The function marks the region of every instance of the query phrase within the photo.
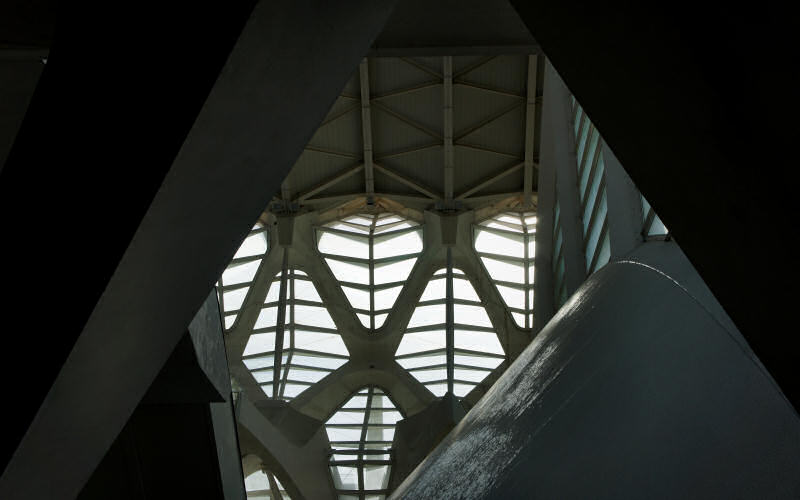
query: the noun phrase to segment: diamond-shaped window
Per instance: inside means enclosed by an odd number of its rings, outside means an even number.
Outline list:
[[[475,250],[519,328],[533,328],[534,259],[535,252],[536,214],[532,212],[520,213],[510,213],[501,214],[481,222],[474,230],[474,244]]]
[[[274,278],[268,291],[264,305],[257,319],[243,355],[243,361],[267,396],[290,400],[347,362],[349,353],[336,328],[335,324],[308,275],[304,272],[290,268],[284,278],[280,272]]]
[[[382,326],[395,303],[423,248],[422,227],[416,222],[389,212],[352,215],[317,228],[317,247],[335,278],[339,283],[351,307],[363,325],[370,330],[376,330]]]
[[[448,383],[453,384],[453,394],[459,397],[465,396],[505,360],[505,354],[491,322],[473,286],[461,270],[452,269],[452,298],[448,300],[447,287],[448,276],[445,268],[435,273],[427,285],[411,317],[395,355],[397,362],[428,388],[435,396],[443,396],[448,390]],[[452,318],[453,339],[452,360],[448,359],[447,338],[448,320],[447,307],[453,307]],[[447,372],[448,360],[453,364],[453,375],[449,378]]]
[[[217,285],[218,295],[220,306],[224,319],[225,330],[232,328],[236,321],[239,312],[244,303],[261,262],[269,247],[269,240],[267,230],[261,223],[256,223],[235,254],[231,262],[223,273]]]

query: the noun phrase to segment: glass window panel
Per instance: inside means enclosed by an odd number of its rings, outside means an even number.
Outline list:
[[[326,258],[325,260],[337,280],[362,284],[369,284],[369,266],[364,263],[353,263],[336,260],[337,259]]]
[[[656,214],[654,217],[650,227],[647,232],[648,236],[660,235],[664,235],[668,234],[668,230],[661,220]]]
[[[445,275],[447,271],[447,269],[445,268],[440,268],[442,269],[438,269],[434,274],[434,276]]]
[[[433,305],[428,305],[418,306],[413,313],[408,324],[408,328],[412,328],[422,326],[440,324],[445,323],[446,317],[446,306],[443,304],[435,304]]]
[[[453,384],[453,391],[455,396],[460,397],[464,397],[468,395],[475,386],[476,385],[460,383],[457,382]]]
[[[525,293],[524,289],[519,289],[501,285],[496,285],[499,292],[508,307],[524,309],[525,305]]]
[[[356,424],[361,425],[364,423],[365,415],[365,411],[342,411],[340,410],[333,415],[325,424]]]
[[[249,289],[249,287],[244,288],[223,292],[223,298],[225,311],[235,311],[240,309]]]
[[[503,359],[463,354],[456,353],[454,356],[454,360],[455,364],[460,364],[470,366],[494,369],[502,363]]]
[[[482,306],[474,305],[454,304],[454,315],[456,323],[471,326],[492,327],[492,324],[485,310]]]
[[[365,439],[367,441],[387,441],[391,442],[394,437],[395,429],[393,426],[388,428],[379,426],[370,425],[367,428]]]
[[[403,218],[393,214],[388,214],[390,215],[385,215],[380,217],[376,222],[376,226],[380,226],[397,222],[404,220]]]
[[[274,363],[274,357],[271,355],[255,358],[247,359],[243,359],[243,362],[249,370],[253,370],[263,368],[268,368],[273,367]]]
[[[448,379],[447,378],[447,373],[446,368],[433,368],[435,369],[423,370],[415,371],[411,372],[412,376],[422,383],[444,380]]]
[[[481,301],[470,281],[462,278],[453,278],[453,296],[455,299],[466,300],[477,302],[481,302]]]
[[[225,329],[228,329],[232,327],[235,322],[237,315],[235,314],[233,315],[226,315],[224,319],[225,321]]]
[[[271,284],[265,299],[265,303],[279,302],[280,286],[280,281],[273,281]]]
[[[337,489],[352,490],[358,490],[358,468],[354,467],[335,466],[330,468],[335,486]]]
[[[336,326],[326,308],[317,306],[311,306],[298,304],[294,306],[295,314],[295,323],[318,327],[335,329]]]
[[[446,362],[446,354],[430,354],[428,355],[397,359],[396,361],[404,368],[408,369],[447,363]]]
[[[283,396],[292,398],[297,396],[306,390],[309,386],[305,385],[295,384],[287,382],[284,387],[283,392]]]
[[[386,225],[380,227],[376,227],[374,234],[378,234],[386,232],[394,231],[398,231],[404,229],[410,228],[418,225],[409,221],[404,221],[397,223],[390,225],[392,226]]]
[[[447,383],[436,383],[434,384],[426,384],[426,388],[432,392],[435,396],[440,397],[444,396],[447,391]]]
[[[537,222],[537,216],[533,214],[525,214],[524,217],[524,221],[526,225],[531,226],[535,226]]]
[[[294,381],[315,383],[319,381],[329,374],[331,372],[316,370],[311,370],[303,368],[289,367],[288,379]]]
[[[252,280],[256,273],[260,264],[260,261],[254,261],[230,266],[223,272],[221,282],[222,280],[223,285],[233,285],[252,281]]]
[[[535,240],[533,236],[529,236],[528,249],[528,258],[532,260],[535,256]]]
[[[495,254],[523,258],[524,256],[524,243],[522,235],[499,234],[490,231],[478,229],[475,242],[475,249],[479,252]]]
[[[390,309],[395,303],[403,287],[401,286],[394,287],[375,291],[375,310]]]
[[[315,287],[311,281],[299,279],[293,279],[294,289],[294,299],[316,302],[322,302],[322,301]]]
[[[378,490],[387,488],[389,479],[389,465],[364,465],[364,488],[367,490]]]
[[[378,259],[385,258],[408,254],[418,253],[422,251],[423,245],[421,231],[412,231],[396,235],[391,235],[375,237],[373,245],[373,258]]]
[[[525,323],[525,315],[521,313],[515,312],[511,312],[511,314],[514,320],[518,327],[522,328],[526,328]]]
[[[433,279],[429,281],[420,299],[421,302],[432,300],[437,300],[446,298],[446,278],[441,278],[439,279]]]
[[[585,256],[587,268],[588,269],[593,258],[601,233],[607,213],[606,194],[604,191],[600,200],[600,204],[597,216],[587,237]]]
[[[273,379],[274,370],[262,370],[258,371],[251,372],[257,382],[261,384],[262,383],[272,383]]]
[[[249,338],[245,349],[243,353],[244,356],[267,352],[271,352],[275,350],[276,334],[275,332],[266,332],[262,333],[252,334]]]
[[[481,260],[492,278],[497,280],[524,284],[525,278],[524,268],[522,264],[498,260],[486,257],[481,257]]]
[[[367,328],[371,328],[371,315],[368,314],[358,313],[357,312],[357,316],[362,325]]]
[[[606,231],[603,237],[602,243],[600,247],[599,254],[597,258],[595,266],[595,270],[596,270],[604,266],[609,261],[610,257],[610,244],[608,231]]]
[[[369,423],[374,424],[396,424],[398,421],[402,420],[402,416],[399,411],[379,411],[371,410],[369,417]]]
[[[273,384],[269,383],[260,386],[265,395],[270,398],[273,397]]]
[[[318,242],[318,248],[321,253],[367,259],[369,258],[369,240],[365,237],[345,235],[324,231],[320,231]]]
[[[354,396],[343,405],[343,408],[365,408],[367,405],[367,396]]]
[[[386,396],[373,396],[371,404],[371,408],[394,408],[394,404],[392,403],[391,399]]]
[[[374,266],[374,276],[375,284],[383,284],[393,282],[406,281],[416,262],[417,258],[411,258],[402,261],[385,264],[378,264]]]
[[[384,323],[387,317],[388,317],[388,313],[383,313],[385,314],[379,314],[375,315],[374,320],[374,324],[376,329],[381,327]]]
[[[273,327],[277,325],[278,307],[276,306],[269,307],[262,308],[254,326],[255,329]]]
[[[294,353],[292,359],[293,363],[301,365],[310,366],[334,370],[338,368],[347,362],[346,359],[323,356],[317,356],[305,354]]]
[[[446,348],[446,335],[444,330],[438,330],[436,331],[431,331],[407,333],[402,337],[400,344],[396,353],[397,356],[419,352]]]
[[[371,226],[373,220],[373,216],[368,214],[364,214],[362,215],[358,215],[346,217],[344,220],[351,223],[369,226]]]
[[[343,355],[347,356],[349,353],[340,335],[331,333],[324,333],[301,330],[297,329],[294,333],[295,347],[300,349],[327,353]]]
[[[466,330],[454,329],[454,348],[461,349],[484,352],[494,354],[503,355],[504,352],[496,334],[491,332],[478,332]]]
[[[326,429],[330,441],[359,441],[361,438],[362,428],[340,428],[328,426]]]
[[[258,255],[266,253],[267,249],[266,232],[260,232],[260,233],[249,235],[244,241],[234,256],[233,259]]]
[[[486,371],[472,370],[455,367],[454,370],[454,378],[462,381],[480,383],[491,371]]]
[[[370,310],[370,295],[369,291],[351,287],[341,286],[349,302],[354,308]],[[367,319],[367,324],[370,322]]]

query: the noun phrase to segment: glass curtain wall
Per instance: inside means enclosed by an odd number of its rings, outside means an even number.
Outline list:
[[[495,285],[518,327],[528,329],[533,327],[534,258],[535,258],[536,213],[530,212],[518,213],[510,212],[501,214],[481,222],[474,230],[474,248],[487,272]]]
[[[331,447],[330,454],[330,471],[340,500],[383,500],[387,496],[392,464],[392,447],[396,423],[404,417],[386,392],[375,386],[367,386],[360,390],[344,403],[328,420],[325,425]]]
[[[304,271],[288,268],[274,277],[244,352],[243,361],[268,397],[290,400],[347,362],[349,353],[337,330],[336,326],[309,276]]]
[[[372,331],[379,329],[385,322],[416,262],[423,249],[422,227],[416,222],[388,212],[374,214],[360,214],[346,217],[317,228],[317,247],[362,325]]]
[[[492,324],[473,286],[460,269],[450,267],[438,270],[429,281],[410,319],[395,355],[396,361],[435,395],[441,397],[448,392],[463,398],[505,360],[505,354]]]
[[[224,319],[224,328],[227,330],[233,327],[238,317],[239,312],[248,294],[258,269],[269,248],[269,236],[265,227],[258,222],[252,229],[239,248],[217,284],[218,297],[220,306]]]

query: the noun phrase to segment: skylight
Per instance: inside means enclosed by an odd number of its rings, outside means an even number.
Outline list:
[[[223,273],[217,285],[220,307],[224,317],[224,326],[226,330],[232,328],[236,321],[239,312],[244,303],[263,257],[268,252],[268,234],[266,228],[258,222],[247,236],[234,256],[231,262]]]
[[[452,269],[452,298],[448,299],[447,286],[448,274],[446,269],[440,269],[433,276],[426,287],[411,317],[395,355],[397,362],[407,370],[436,396],[443,396],[448,390],[451,383],[453,394],[459,397],[465,396],[505,359],[505,354],[490,320],[473,286],[460,269]],[[448,350],[447,331],[452,328],[452,350]],[[448,323],[448,307],[452,307],[452,320]],[[452,376],[448,376],[448,364],[452,364],[453,370]]]
[[[289,269],[283,280],[283,273],[277,274],[271,284],[264,303],[244,352],[243,361],[267,396],[290,400],[347,362],[349,352],[337,331],[335,324],[308,275],[300,270]],[[285,307],[281,308],[282,296],[285,301]]]
[[[667,235],[669,231],[648,202],[643,195],[640,194],[642,204],[643,226],[643,233],[645,237],[658,236],[662,236]]]
[[[382,326],[397,299],[423,248],[422,228],[418,223],[389,212],[353,215],[327,224],[317,229],[317,247],[335,278],[339,283],[349,303],[357,317],[366,328],[374,330]]]
[[[519,328],[533,328],[534,259],[535,252],[536,214],[532,212],[518,213],[509,212],[498,215],[482,222],[475,228],[474,237],[475,250]]]
[[[360,390],[347,401],[342,406],[325,424],[331,447],[330,469],[340,500],[376,499],[385,499],[387,495],[392,463],[392,444],[394,437],[396,423],[403,417],[387,394],[376,386],[369,386]]]
[[[277,477],[271,471],[261,470],[248,475],[245,479],[246,496],[248,500],[272,500],[280,498],[284,500],[291,500],[289,495]]]

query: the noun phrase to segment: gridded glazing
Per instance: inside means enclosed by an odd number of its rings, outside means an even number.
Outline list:
[[[277,477],[269,471],[262,470],[254,472],[245,478],[246,499],[251,500],[276,500],[280,498],[284,500],[291,500],[289,495]]]
[[[264,305],[257,319],[243,355],[243,361],[267,396],[290,400],[347,362],[349,353],[315,287],[306,273],[295,269],[289,269],[284,280],[281,272],[275,276],[268,291]],[[281,308],[282,296],[286,304]]]
[[[403,417],[387,394],[376,386],[369,386],[360,390],[347,401],[326,423],[326,429],[331,446],[330,469],[340,499],[384,499],[387,495],[392,462],[392,444],[394,437],[396,423]]]
[[[553,241],[553,252],[552,261],[554,277],[554,295],[556,306],[559,307],[565,302],[567,297],[565,277],[565,261],[563,249],[563,230],[561,225],[560,206],[558,200],[556,200],[554,212]]]
[[[607,202],[605,184],[605,167],[602,151],[604,144],[602,138],[581,107],[573,97],[572,102],[574,117],[574,127],[578,172],[578,186],[584,244],[584,253],[587,273],[591,274],[609,261],[610,255],[610,240],[607,217]]]
[[[516,324],[521,328],[533,328],[533,296],[536,216],[534,212],[518,213],[502,213],[481,223],[474,230],[474,248],[509,310]]]
[[[269,242],[267,229],[258,222],[252,229],[234,256],[231,262],[223,273],[217,285],[220,308],[223,313],[225,330],[230,329],[234,324],[241,308],[246,298],[263,257],[267,253]]]
[[[437,271],[427,285],[410,319],[395,356],[398,363],[429,389],[435,396],[443,396],[448,390],[449,377],[447,371],[448,357],[452,355],[453,373],[452,382],[454,395],[461,397],[466,395],[505,359],[505,354],[489,318],[474,288],[461,270],[453,268],[452,300],[447,298],[447,269]],[[453,310],[452,320],[453,342],[452,350],[448,350],[447,339],[447,311],[448,303],[452,304]]]
[[[642,234],[646,237],[655,236],[662,236],[667,235],[669,231],[647,201],[644,196],[640,194],[642,204],[643,224]]]
[[[350,216],[327,224],[317,229],[317,247],[334,276],[338,281],[349,303],[363,325],[372,330],[380,328],[384,323],[414,266],[423,248],[422,229],[419,224],[392,213],[385,212],[377,214],[363,214]]]

